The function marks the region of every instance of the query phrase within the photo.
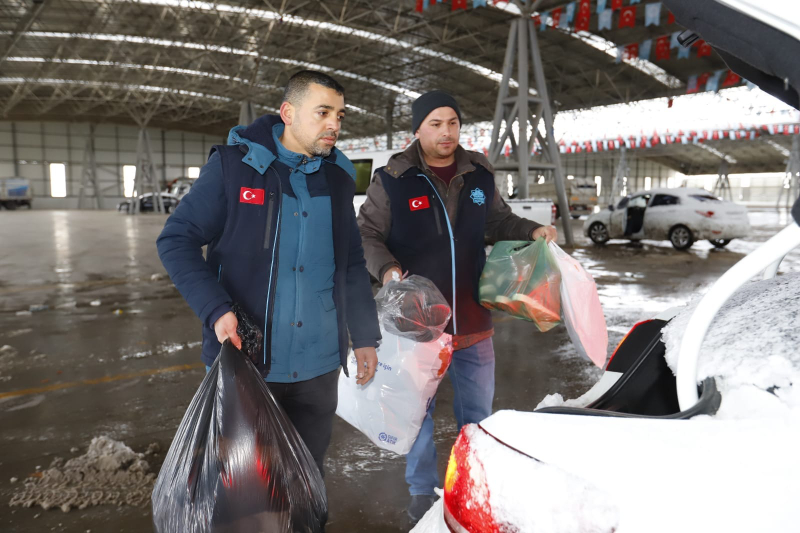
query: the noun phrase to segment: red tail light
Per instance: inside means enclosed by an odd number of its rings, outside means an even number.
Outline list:
[[[610,367],[611,363],[620,347],[623,345],[628,338],[639,326],[652,322],[652,320],[646,320],[635,324],[623,338],[618,344],[608,361],[606,367],[607,370]]]
[[[555,204],[551,205],[551,225],[555,225],[556,221],[557,209],[555,205],[553,205]]]
[[[477,425],[468,425],[463,427],[451,452],[445,479],[444,492],[445,520],[450,531],[456,533],[466,532],[473,533],[500,533],[499,527],[494,521],[489,501],[489,490],[482,464],[472,452],[470,444],[470,434],[475,431],[482,431]]]
[[[709,218],[713,217],[715,213],[712,211],[701,211],[697,210],[696,213],[704,217]]]

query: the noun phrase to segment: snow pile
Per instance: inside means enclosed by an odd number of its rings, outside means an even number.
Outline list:
[[[123,443],[101,435],[93,439],[86,454],[66,461],[61,458],[54,459],[50,468],[27,479],[23,487],[12,496],[9,505],[27,507],[38,505],[46,510],[56,506],[66,513],[73,508],[84,509],[90,506],[103,504],[141,506],[149,503],[156,475],[149,472],[150,467],[143,454],[136,453]],[[152,444],[148,452],[156,450]]]
[[[489,497],[489,502],[493,517],[500,531],[512,531],[546,533],[563,533],[580,531],[586,533],[614,532],[617,528],[619,520],[617,508],[606,494],[584,480],[557,467],[527,457],[502,444],[477,426],[466,426],[464,430],[469,438],[472,464],[470,472],[483,470]]]
[[[749,418],[797,416],[800,411],[800,390],[792,384],[800,384],[800,328],[800,273],[790,273],[768,280],[749,283],[736,292],[716,316],[704,340],[698,364],[698,382],[710,376],[717,377],[717,384],[722,395],[722,403],[716,417],[743,419]],[[666,360],[675,373],[683,334],[699,301],[697,298],[663,329],[663,339],[666,345]]]

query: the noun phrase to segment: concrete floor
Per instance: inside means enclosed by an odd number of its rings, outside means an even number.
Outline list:
[[[0,217],[0,346],[11,345],[16,355],[0,357],[0,530],[11,532],[115,532],[152,530],[149,507],[98,507],[67,513],[6,506],[15,488],[9,478],[24,478],[49,465],[55,456],[70,458],[74,446],[83,453],[93,436],[108,435],[142,452],[152,441],[161,444],[162,452],[149,460],[156,472],[192,396],[205,372],[198,359],[200,334],[197,320],[168,279],[153,274],[164,274],[153,244],[165,219],[156,215],[129,217],[112,212],[70,211],[1,212]],[[667,242],[649,242],[634,248],[619,240],[598,248],[583,239],[580,220],[573,222],[579,244],[574,254],[595,277],[606,314],[611,350],[634,323],[671,306],[682,304],[703,290],[744,255],[789,222],[785,213],[751,212],[754,231],[749,239],[733,242],[726,251],[714,251],[709,243],[698,243],[688,252],[675,252]],[[337,418],[326,464],[330,512],[329,533],[409,531],[404,509],[408,499],[403,477],[404,459],[375,448],[365,437]],[[599,372],[574,354],[563,326],[541,335],[530,324],[495,315],[497,367],[496,409],[532,410],[547,393],[560,392],[566,397],[575,397],[592,385]],[[445,379],[438,396],[436,438],[442,476],[456,432],[452,409],[452,387]],[[800,270],[800,254],[794,253],[781,270]],[[35,305],[48,305],[47,310],[17,315]]]

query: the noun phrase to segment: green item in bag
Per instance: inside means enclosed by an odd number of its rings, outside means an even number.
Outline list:
[[[533,322],[541,332],[547,331],[561,323],[560,281],[561,277],[555,259],[547,245],[546,240],[542,238],[532,242],[526,241],[502,241],[495,244],[482,273],[479,286],[479,301],[484,307],[508,313],[514,317]]]

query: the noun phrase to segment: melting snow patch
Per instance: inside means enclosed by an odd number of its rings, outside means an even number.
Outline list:
[[[22,335],[29,333],[33,331],[33,329],[29,328],[25,328],[23,329],[13,330],[6,333],[5,337],[9,338],[13,338]]]
[[[49,469],[37,473],[25,480],[23,487],[14,493],[9,503],[12,506],[32,507],[38,505],[45,510],[56,507],[67,513],[73,508],[84,509],[90,506],[108,504],[118,506],[122,505],[141,506],[148,505],[156,475],[149,472],[150,467],[142,454],[134,452],[123,443],[103,436],[94,438],[85,454],[65,462],[62,458],[55,458]]]

